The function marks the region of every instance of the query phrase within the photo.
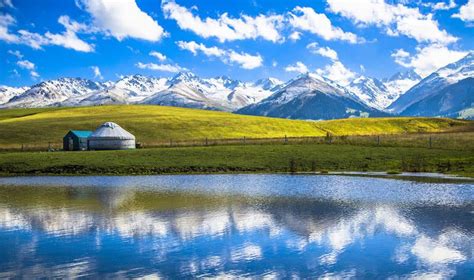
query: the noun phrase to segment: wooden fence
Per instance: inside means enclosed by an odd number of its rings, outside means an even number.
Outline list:
[[[276,138],[250,138],[246,137],[226,139],[217,139],[207,138],[186,140],[168,139],[162,139],[152,142],[137,142],[139,148],[165,148],[207,146],[228,145],[254,145],[273,144],[277,145],[298,144],[319,144],[342,145],[374,146],[389,147],[393,146],[402,147],[420,147],[442,149],[463,150],[474,151],[474,132],[464,132],[461,133],[412,134],[377,135],[363,136],[333,136],[333,135],[309,137],[290,137],[284,136]],[[51,143],[28,144],[4,145],[0,145],[0,151],[57,151],[62,150],[62,142],[49,142]]]

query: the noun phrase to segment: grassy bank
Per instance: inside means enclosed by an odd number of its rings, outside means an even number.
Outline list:
[[[432,118],[388,118],[366,119],[351,119],[328,121],[302,121],[239,115],[231,113],[161,106],[129,105],[106,106],[63,108],[28,109],[16,109],[0,110],[0,149],[19,149],[23,145],[30,147],[47,147],[50,142],[57,148],[61,146],[63,136],[71,129],[82,130],[93,130],[102,123],[108,121],[114,121],[134,134],[139,142],[147,146],[152,146],[172,140],[176,142],[208,139],[253,138],[281,138],[285,136],[292,137],[325,136],[328,132],[333,135],[368,135],[417,133],[474,130],[474,122],[448,119]]]
[[[199,147],[165,148],[145,149],[126,151],[63,152],[46,152],[0,153],[0,174],[5,175],[30,175],[53,174],[71,175],[78,174],[115,174],[119,175],[146,174],[252,172],[288,172],[321,171],[388,171],[437,172],[455,174],[474,177],[474,151],[470,149],[454,149],[402,147],[362,146],[338,144],[309,144],[239,145]]]

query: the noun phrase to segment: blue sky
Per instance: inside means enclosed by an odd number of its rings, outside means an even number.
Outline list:
[[[307,71],[316,72],[344,84],[360,74],[382,79],[398,71],[413,69],[423,76],[446,64],[459,59],[474,48],[474,0],[441,0],[433,1],[347,0],[295,1],[271,0],[207,1],[173,0],[71,0],[67,1],[47,0],[0,0],[0,84],[18,86],[61,77],[81,77],[99,80],[117,80],[120,76],[137,73],[156,76],[172,76],[176,71],[189,70],[203,77],[225,75],[246,81],[270,76],[285,80]]]

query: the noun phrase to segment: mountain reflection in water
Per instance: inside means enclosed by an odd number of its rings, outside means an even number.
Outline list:
[[[12,178],[0,179],[0,267],[0,278],[19,277],[30,278],[43,277],[133,277],[154,276],[168,278],[244,276],[277,278],[331,276],[347,278],[388,277],[415,277],[442,278],[457,277],[470,279],[474,278],[474,203],[474,186],[467,184],[429,184],[381,179],[319,176],[251,175],[223,175],[219,176],[154,176],[134,177],[70,177],[38,179],[36,186],[20,186],[30,179]]]

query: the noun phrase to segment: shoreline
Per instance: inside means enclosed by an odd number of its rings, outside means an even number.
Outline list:
[[[231,172],[209,173],[172,173],[150,174],[53,174],[55,173],[48,174],[44,173],[40,174],[0,174],[0,179],[4,178],[41,177],[115,177],[125,177],[158,176],[185,176],[230,175],[280,175],[303,176],[341,176],[350,177],[371,178],[390,179],[408,181],[430,183],[470,183],[474,184],[474,177],[469,177],[452,174],[425,172],[404,172],[396,174],[387,172],[373,171],[336,171],[332,172],[298,172],[294,173],[288,172]]]

